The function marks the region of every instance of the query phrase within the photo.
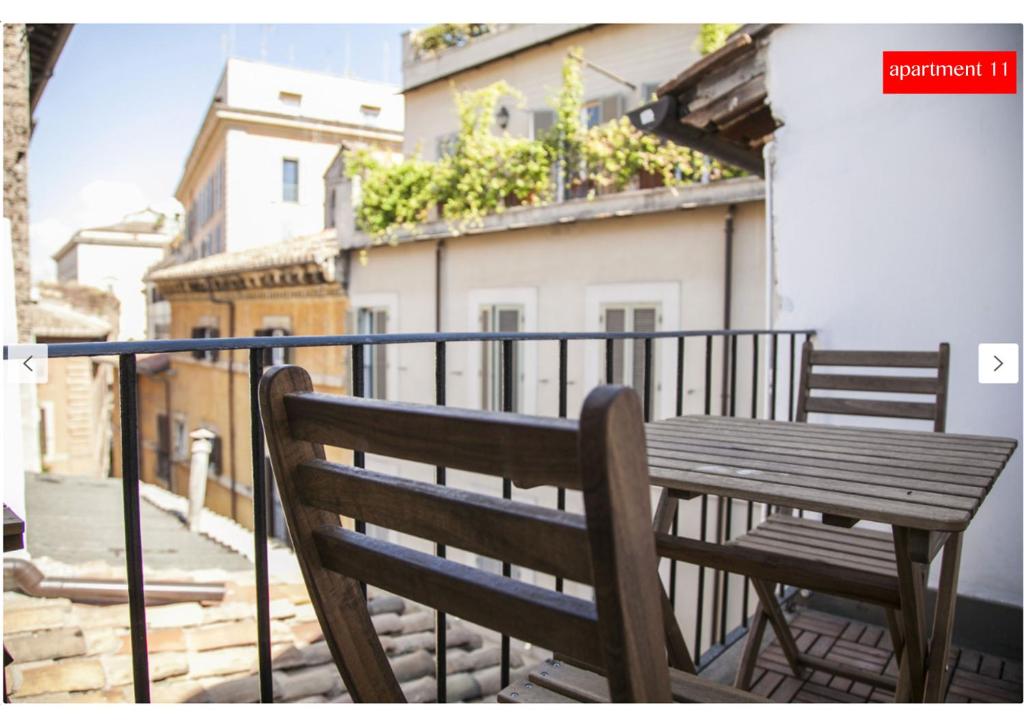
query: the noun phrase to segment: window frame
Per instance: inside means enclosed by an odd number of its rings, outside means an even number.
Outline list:
[[[300,176],[299,159],[292,157],[283,157],[281,166],[282,172],[281,183],[282,181],[281,200],[284,203],[299,203],[300,195]],[[290,185],[286,179],[286,170],[290,164],[294,164],[294,183]],[[294,198],[289,198],[289,189],[291,185],[294,189]]]

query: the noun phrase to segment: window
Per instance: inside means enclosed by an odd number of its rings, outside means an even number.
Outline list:
[[[298,202],[299,196],[299,189],[298,160],[292,159],[283,159],[282,167],[283,175],[282,200],[288,202]]]
[[[554,111],[545,109],[532,112],[532,138],[537,139],[542,138],[555,124],[556,119]]]
[[[171,435],[170,420],[167,415],[162,413],[156,415],[157,443],[157,457],[156,474],[157,478],[170,483],[171,473]]]
[[[642,105],[652,102],[656,94],[656,90],[662,84],[658,82],[651,83],[646,83],[642,84],[640,103]]]
[[[585,127],[589,128],[622,116],[624,109],[624,99],[622,95],[612,95],[586,102],[582,109],[582,120]]]
[[[326,211],[325,228],[335,228],[336,222],[335,217],[336,211],[337,187],[331,187],[329,194],[329,199]]]
[[[187,460],[189,456],[189,449],[187,428],[185,416],[179,415],[175,415],[173,422],[173,452],[175,460]]]
[[[281,91],[279,94],[279,99],[282,104],[290,108],[299,108],[301,105],[302,95],[294,92]]]
[[[210,441],[211,445],[211,450],[209,458],[208,471],[208,477],[219,477],[223,470],[222,466],[223,462],[222,439],[219,435],[215,435]]]
[[[191,337],[194,339],[209,339],[219,337],[219,328],[208,326],[200,326],[198,327],[193,327],[191,331]],[[214,350],[196,351],[192,352],[192,356],[196,359],[211,362],[216,362],[218,358],[218,351]]]
[[[611,384],[625,384],[633,387],[642,397],[644,390],[644,340],[616,339],[613,343],[613,355],[611,371],[611,378],[605,381]],[[659,314],[657,306],[652,304],[609,304],[602,309],[602,325],[605,332],[657,332]],[[656,380],[654,369],[654,359],[652,359],[652,380]],[[607,370],[607,359],[605,359],[605,370]],[[607,378],[607,371],[603,376]]]
[[[482,343],[482,391],[481,398],[483,410],[504,410],[503,381],[504,363],[502,350],[503,346],[500,341],[488,341]],[[520,332],[522,327],[523,309],[517,305],[488,305],[481,309],[480,322],[481,332]],[[512,344],[511,372],[512,388],[511,392],[512,410],[517,412],[521,407],[520,363],[517,344]]]
[[[278,365],[291,364],[293,360],[293,352],[292,348],[269,348],[263,350],[263,362],[264,366],[274,366]],[[255,330],[255,336],[259,336],[280,337],[289,336],[289,332],[285,329],[281,327],[269,327]]]
[[[453,155],[456,149],[459,137],[458,132],[454,132],[439,137],[436,143],[436,151],[438,159]]]
[[[363,388],[360,392],[361,396],[377,399],[387,399],[387,345],[369,345],[364,348],[362,376]],[[365,307],[357,310],[357,330],[359,334],[386,334],[388,330],[388,313],[386,309]]]
[[[380,106],[365,104],[360,105],[360,112],[365,121],[374,121],[379,117],[382,110]]]

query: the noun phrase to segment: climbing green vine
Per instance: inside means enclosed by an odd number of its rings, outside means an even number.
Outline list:
[[[501,213],[511,206],[549,204],[560,191],[564,198],[581,197],[592,199],[600,194],[626,191],[643,181],[645,185],[674,187],[733,176],[741,173],[695,151],[639,131],[623,116],[586,129],[583,116],[583,57],[580,48],[571,48],[563,64],[561,89],[552,100],[555,120],[549,129],[534,139],[493,132],[498,104],[522,106],[522,94],[503,80],[473,91],[452,91],[460,129],[447,154],[432,162],[415,155],[400,161],[381,160],[382,155],[367,149],[351,151],[346,156],[346,174],[361,181],[361,198],[356,214],[357,226],[381,241],[393,240],[398,232],[438,218],[446,220],[455,233],[480,224],[487,215]]]

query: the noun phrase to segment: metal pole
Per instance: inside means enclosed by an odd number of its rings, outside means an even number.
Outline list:
[[[138,439],[139,435],[138,416],[136,359],[134,354],[121,354],[119,359],[120,411],[122,454],[122,486],[130,624],[134,692],[137,703],[150,703],[150,690],[141,532],[138,457]]]
[[[435,614],[436,691],[436,700],[440,703],[447,703],[447,672],[446,613],[436,609]],[[446,404],[446,343],[442,341],[435,343],[435,401],[437,405],[442,406]],[[439,465],[436,469],[436,485],[446,486],[446,469]],[[439,543],[435,543],[435,554],[441,558],[446,558],[446,545]]]
[[[272,657],[271,653],[269,580],[268,561],[268,507],[263,452],[264,444],[262,424],[259,408],[259,385],[263,370],[263,350],[251,349],[249,354],[250,409],[254,521],[257,628],[257,639],[259,666],[260,699],[262,703],[273,703]]]

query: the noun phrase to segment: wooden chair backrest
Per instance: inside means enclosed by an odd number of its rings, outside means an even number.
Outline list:
[[[580,422],[325,395],[313,392],[309,374],[298,366],[269,368],[260,382],[260,408],[281,500],[300,565],[328,645],[354,702],[405,701],[370,619],[361,584],[371,585],[606,670],[611,693],[615,701],[671,701],[641,410],[636,393],[625,387],[599,387],[585,399]],[[586,516],[582,516],[328,462],[322,446],[326,445],[540,484],[554,484],[582,491]],[[339,515],[593,586],[596,600],[591,602],[470,567],[354,532],[339,525]]]
[[[815,350],[811,341],[806,340],[802,350],[801,373],[796,415],[796,421],[806,422],[808,413],[818,413],[916,419],[932,421],[934,431],[941,432],[945,430],[948,385],[949,343],[941,343],[937,352],[895,351],[847,351]],[[813,396],[812,390],[829,390],[889,393],[906,393],[932,396],[933,400],[929,402],[877,399]],[[820,373],[815,370],[823,367],[862,367],[880,369],[889,368],[935,370],[935,374],[930,376],[903,376],[879,374],[842,374]]]

